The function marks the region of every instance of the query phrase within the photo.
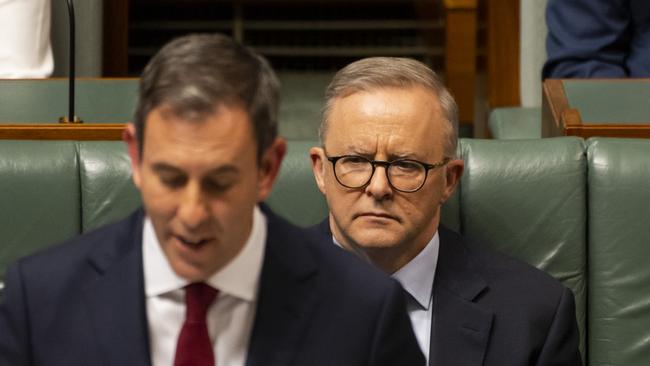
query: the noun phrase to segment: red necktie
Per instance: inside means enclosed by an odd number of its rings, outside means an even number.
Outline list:
[[[214,300],[218,292],[217,290],[203,283],[193,283],[185,287],[186,317],[178,339],[175,357],[174,366],[215,366],[213,346],[209,336],[206,320],[207,311],[210,305]]]

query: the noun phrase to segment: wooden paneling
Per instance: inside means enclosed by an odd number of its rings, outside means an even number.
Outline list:
[[[103,33],[103,76],[127,76],[128,68],[128,41],[129,19],[129,0],[104,0]]]
[[[488,78],[487,83],[488,101],[490,108],[506,106],[520,106],[519,54],[520,50],[519,38],[520,30],[520,7],[519,0],[487,0],[487,48]]]
[[[461,124],[472,124],[474,119],[474,107],[476,88],[476,64],[477,42],[477,0],[445,0],[446,27],[445,61],[446,83],[459,105],[459,118]]]

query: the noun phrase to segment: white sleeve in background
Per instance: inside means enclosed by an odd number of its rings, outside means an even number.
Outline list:
[[[51,13],[51,5],[50,0],[0,0],[0,78],[41,78],[50,76],[53,70],[53,58],[50,37]]]

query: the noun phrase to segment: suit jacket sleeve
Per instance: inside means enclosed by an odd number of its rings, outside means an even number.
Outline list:
[[[425,365],[425,360],[417,342],[416,338],[411,326],[410,319],[405,311],[406,307],[406,303],[403,291],[399,285],[395,283],[390,293],[388,294],[380,315],[372,342],[370,361],[370,365],[377,366],[410,366]]]
[[[551,325],[536,365],[539,366],[562,365],[582,365],[582,360],[578,349],[579,339],[579,334],[575,314],[575,307],[573,294],[569,289],[565,288],[558,304],[553,321]]]
[[[547,60],[543,70],[543,78],[600,77],[627,77],[626,60],[632,37],[631,26],[631,18],[629,0],[549,0],[546,12],[546,20],[548,28],[548,33],[546,45],[547,51]]]
[[[27,305],[24,296],[23,284],[20,278],[18,265],[13,265],[7,272],[5,281],[6,285],[2,301],[0,304],[0,365],[25,366],[32,364],[28,358],[31,353],[28,348],[29,340],[28,328]]]

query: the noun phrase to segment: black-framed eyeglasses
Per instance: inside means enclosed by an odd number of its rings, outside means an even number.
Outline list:
[[[416,192],[424,186],[428,175],[428,171],[434,169],[444,166],[452,159],[446,156],[442,161],[432,164],[410,159],[401,159],[390,161],[371,160],[362,156],[354,155],[343,155],[341,156],[327,156],[327,160],[333,164],[333,168],[334,174],[337,180],[342,186],[353,189],[364,187],[369,184],[373,176],[377,166],[384,167],[388,183],[394,189],[401,192],[409,193]]]

